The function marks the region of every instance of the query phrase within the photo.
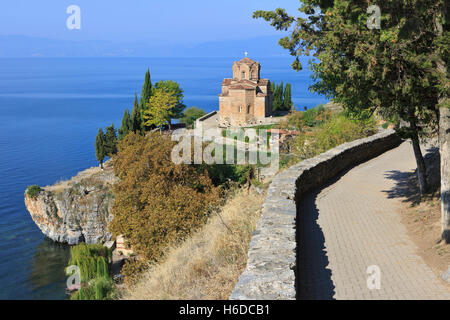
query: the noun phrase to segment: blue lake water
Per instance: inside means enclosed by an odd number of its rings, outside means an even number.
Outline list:
[[[218,109],[218,96],[223,78],[231,77],[233,59],[227,58],[51,58],[19,59],[0,59],[0,299],[64,299],[65,278],[63,270],[68,261],[69,251],[67,246],[57,244],[45,238],[31,219],[25,207],[23,194],[28,185],[38,184],[42,186],[52,184],[59,180],[69,178],[82,170],[96,165],[94,143],[98,128],[114,124],[119,125],[125,108],[132,108],[135,92],[140,93],[146,68],[150,68],[152,82],[169,79],[179,82],[185,93],[185,105],[197,106],[209,111]],[[291,82],[294,102],[297,108],[310,107],[326,102],[325,98],[311,94],[307,88],[311,82],[308,71],[296,72],[290,69],[292,59],[287,58],[258,59],[262,66],[261,77],[277,81]]]

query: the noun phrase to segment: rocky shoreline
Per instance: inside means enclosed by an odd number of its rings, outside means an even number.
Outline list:
[[[83,242],[90,244],[111,240],[111,234],[108,230],[108,226],[112,219],[111,209],[113,200],[112,186],[118,180],[114,175],[111,162],[106,162],[104,171],[97,167],[90,168],[81,172],[70,180],[61,182],[51,186],[44,187],[32,198],[25,190],[25,205],[35,223],[46,236],[54,241],[73,245]]]

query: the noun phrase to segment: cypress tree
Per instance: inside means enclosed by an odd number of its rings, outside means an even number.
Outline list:
[[[131,130],[136,133],[138,131],[141,129],[141,121],[139,103],[138,98],[136,93],[135,92],[135,97],[134,104],[131,115]]]
[[[276,82],[271,82],[271,85],[270,86],[272,95],[276,94],[275,93],[275,88],[276,90],[275,83]]]
[[[145,131],[146,127],[144,123],[145,123],[143,116],[144,112],[147,108],[147,105],[152,94],[152,86],[150,73],[149,68],[146,72],[144,82],[141,93],[140,104],[139,103],[140,119],[140,129],[142,133]]]
[[[117,142],[116,129],[114,128],[114,124],[110,125],[112,126],[106,127],[105,140],[105,144],[104,142],[105,148],[105,152],[108,157],[112,157],[116,152],[117,154]]]
[[[148,101],[151,95],[152,90],[152,86],[150,73],[149,68],[146,72],[144,82],[141,93],[141,95],[140,106],[142,111],[145,107],[145,105]]]
[[[283,108],[283,84],[281,81],[281,84],[279,84],[275,85],[274,95],[273,102],[273,110],[276,111],[281,111]]]
[[[289,83],[287,83],[284,92],[284,100],[283,102],[284,106],[283,110],[288,111],[290,111],[292,107],[291,92],[291,84]]]
[[[282,111],[284,107],[283,98],[284,89],[284,85],[282,81],[280,84],[278,96],[279,96],[278,101],[279,99],[279,110]]]
[[[277,111],[278,109],[278,85],[275,83],[273,83],[273,111]]]
[[[103,170],[103,162],[106,155],[105,148],[105,140],[103,132],[104,131],[100,128],[96,137],[95,143],[96,157],[100,164],[100,166]]]
[[[132,124],[130,114],[128,110],[129,109],[126,109],[123,116],[121,124],[121,128],[119,130],[119,139],[121,139],[125,137],[128,133],[132,131]]]

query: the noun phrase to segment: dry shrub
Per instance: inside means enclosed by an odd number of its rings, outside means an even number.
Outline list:
[[[142,274],[136,283],[123,292],[123,299],[228,299],[240,275],[246,267],[247,255],[252,233],[255,229],[259,217],[264,196],[252,191],[248,196],[246,192],[240,192],[228,201],[220,212],[212,214],[205,226],[177,247],[171,247],[164,260],[160,264],[155,264]]]
[[[122,234],[134,251],[146,261],[153,262],[159,261],[166,251],[167,246],[172,245],[187,237],[192,231],[201,226],[207,221],[207,217],[220,200],[219,188],[214,187],[205,169],[198,166],[182,164],[178,166],[171,161],[171,152],[175,143],[171,141],[169,136],[152,133],[144,137],[130,132],[119,144],[117,155],[113,157],[115,175],[121,179],[114,187],[114,199],[113,212],[114,218],[109,228],[116,235]],[[133,266],[127,266],[126,271],[132,275]]]

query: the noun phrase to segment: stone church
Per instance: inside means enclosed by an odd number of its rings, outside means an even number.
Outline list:
[[[269,79],[260,79],[260,72],[261,68],[260,64],[247,57],[239,61],[235,61],[232,68],[233,72],[233,78],[227,78],[222,81],[222,91],[219,95],[219,126],[243,126],[259,124],[263,122],[266,117],[269,117],[272,111],[272,94],[270,90],[270,83]]]

